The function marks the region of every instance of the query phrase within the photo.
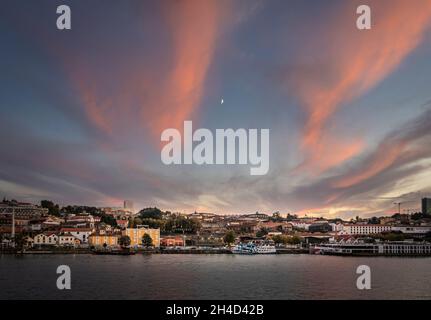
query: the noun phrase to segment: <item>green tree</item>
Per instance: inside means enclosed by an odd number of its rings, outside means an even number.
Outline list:
[[[191,233],[193,234],[197,232],[201,227],[201,223],[196,219],[188,219],[184,217],[180,216],[175,216],[177,217],[171,217],[166,221],[165,226],[165,232],[184,233]]]
[[[229,245],[230,245],[235,242],[235,237],[236,239],[235,233],[233,231],[229,231],[225,234],[224,238],[224,242],[228,244]]]
[[[301,242],[301,238],[297,236],[291,236],[293,237],[289,237],[287,240],[287,243],[290,244],[294,245],[302,243]]]
[[[277,244],[286,244],[287,242],[287,238],[284,236],[280,235],[276,235],[272,237],[272,240]]]
[[[154,219],[162,219],[163,217],[163,212],[159,209],[155,207],[153,208],[146,208],[141,210],[138,214],[141,219],[151,218]]]
[[[143,246],[148,248],[149,247],[153,246],[153,241],[150,235],[146,233],[145,233],[143,237],[142,238],[142,244]]]
[[[42,200],[41,203],[41,207],[44,208],[48,209],[48,213],[49,215],[58,216],[60,215],[60,209],[58,204],[54,204],[52,201],[46,200]]]
[[[373,217],[369,219],[368,222],[370,224],[380,224],[380,219],[376,217]]]
[[[127,236],[121,236],[119,240],[119,242],[120,246],[124,248],[125,247],[129,247],[131,243],[131,241],[130,237],[126,235]]]
[[[262,227],[258,232],[257,230],[256,237],[262,237],[268,234],[268,231],[264,228]]]
[[[405,234],[392,232],[390,233],[383,235],[383,239],[389,241],[401,241],[405,240],[405,236],[403,235]]]
[[[114,227],[118,226],[117,225],[116,219],[114,217],[107,215],[103,215],[101,218],[101,222],[105,223],[106,224],[110,225]]]

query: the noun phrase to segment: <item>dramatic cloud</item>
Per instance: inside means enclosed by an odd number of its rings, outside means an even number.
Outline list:
[[[370,3],[372,11],[372,30],[356,30],[356,8],[360,1],[333,1],[332,5],[303,1],[218,0],[140,1],[95,0],[90,3],[73,2],[72,30],[60,31],[55,28],[55,11],[49,1],[6,1],[0,12],[1,36],[0,85],[3,89],[0,99],[0,195],[35,202],[47,198],[62,204],[119,205],[123,199],[132,199],[138,207],[156,206],[174,211],[212,211],[217,213],[286,212],[346,217],[393,213],[393,199],[430,191],[431,166],[429,91],[431,65],[429,60],[431,1],[381,0]],[[163,165],[160,160],[160,132],[168,127],[182,129],[183,120],[194,120],[193,128],[270,128],[270,170],[267,176],[250,176],[248,166]]]
[[[348,103],[357,98],[375,86],[398,67],[408,54],[420,44],[424,34],[431,21],[431,2],[427,0],[410,1],[397,0],[393,1],[379,1],[372,4],[372,31],[361,31],[357,30],[354,23],[355,3],[350,2],[337,12],[337,19],[325,29],[323,37],[327,43],[326,47],[313,48],[322,59],[324,64],[324,73],[319,72],[319,67],[313,72],[295,74],[295,92],[306,109],[307,117],[303,134],[302,145],[308,155],[303,165],[310,169],[316,168],[321,170],[338,164],[358,154],[362,148],[360,140],[349,142],[340,142],[335,138],[330,136],[328,124],[336,110],[344,104]],[[396,158],[396,151],[392,151],[392,156]]]
[[[118,134],[124,126],[130,124],[148,129],[153,136],[153,141],[159,138],[162,131],[167,128],[181,128],[183,121],[193,118],[203,96],[206,77],[211,64],[220,32],[228,23],[224,20],[229,17],[229,3],[225,1],[199,1],[188,0],[184,1],[164,3],[157,9],[162,23],[157,31],[164,41],[161,42],[150,35],[140,41],[158,42],[152,48],[142,42],[128,48],[123,48],[123,56],[129,56],[126,60],[116,61],[119,53],[117,49],[105,53],[102,62],[97,59],[91,64],[85,62],[80,54],[76,56],[65,53],[64,62],[68,73],[81,99],[82,104],[89,119],[99,130],[109,135]],[[102,44],[97,50],[104,50]]]
[[[322,214],[346,212],[347,216],[354,216],[355,212],[365,212],[369,214],[375,212],[382,214],[389,201],[380,201],[380,205],[376,205],[376,195],[392,192],[394,197],[401,196],[396,190],[403,179],[428,171],[430,166],[420,162],[431,157],[431,146],[427,143],[431,138],[431,110],[426,110],[416,118],[404,123],[401,128],[390,132],[378,145],[374,150],[358,161],[343,174],[331,176],[313,183],[297,187],[291,194],[286,195],[293,203],[302,204],[306,201],[310,207],[302,212]],[[326,205],[318,208],[314,207],[322,204]]]

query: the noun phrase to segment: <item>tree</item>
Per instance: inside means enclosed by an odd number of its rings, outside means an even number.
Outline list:
[[[41,203],[41,207],[44,208],[48,209],[48,213],[49,215],[58,216],[60,215],[60,209],[58,204],[54,204],[52,201],[46,200],[42,200]]]
[[[287,237],[280,235],[276,235],[272,237],[272,240],[277,244],[286,244],[288,239],[287,238]]]
[[[128,226],[131,228],[135,228],[135,221],[131,216],[128,220]]]
[[[162,219],[163,215],[163,212],[159,209],[155,207],[153,208],[146,208],[141,210],[138,214],[141,219],[149,218],[156,219]]]
[[[268,231],[264,228],[262,227],[258,232],[257,230],[256,237],[262,237],[268,234]]]
[[[232,245],[230,244],[234,243],[236,237],[234,232],[233,231],[229,231],[225,234],[224,238],[224,242],[228,244],[228,245]]]
[[[201,223],[196,219],[188,219],[184,217],[180,216],[175,217],[175,216],[169,218],[166,222],[164,226],[165,232],[184,233],[196,233],[201,227]]]
[[[279,211],[277,211],[273,213],[271,218],[270,219],[271,221],[278,222],[283,221],[283,219],[280,214]]]
[[[300,237],[296,236],[292,236],[294,237],[291,237],[287,239],[287,243],[294,245],[302,243],[301,242],[301,241]]]
[[[385,234],[383,237],[384,240],[391,241],[401,241],[405,240],[405,237],[403,233],[390,232],[390,233]]]
[[[105,223],[106,224],[110,225],[114,227],[118,226],[117,225],[116,219],[114,217],[107,215],[103,215],[101,218],[101,222]]]
[[[150,235],[146,233],[145,233],[143,237],[142,238],[142,244],[143,246],[148,248],[149,247],[153,246],[153,241]]]
[[[130,237],[126,235],[127,236],[121,236],[119,240],[119,242],[120,246],[124,248],[125,247],[129,247],[131,243],[131,241]]]
[[[368,222],[370,224],[380,224],[380,219],[376,217],[373,217],[369,219]]]

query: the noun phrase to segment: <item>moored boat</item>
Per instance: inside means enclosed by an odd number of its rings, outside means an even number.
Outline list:
[[[232,253],[237,254],[274,254],[276,253],[276,249],[273,241],[269,240],[254,240],[246,243],[240,243],[237,245],[232,249]]]

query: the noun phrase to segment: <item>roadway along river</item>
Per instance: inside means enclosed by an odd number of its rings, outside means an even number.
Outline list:
[[[431,299],[431,258],[365,257],[341,257],[329,256],[295,255],[244,256],[234,255],[138,255],[132,256],[62,255],[28,255],[22,256],[0,255],[0,299],[246,299]],[[363,264],[368,265],[372,273],[372,289],[359,291],[356,287],[356,267]],[[56,286],[57,277],[56,270],[59,265],[68,265],[71,269],[72,290],[59,291]]]

